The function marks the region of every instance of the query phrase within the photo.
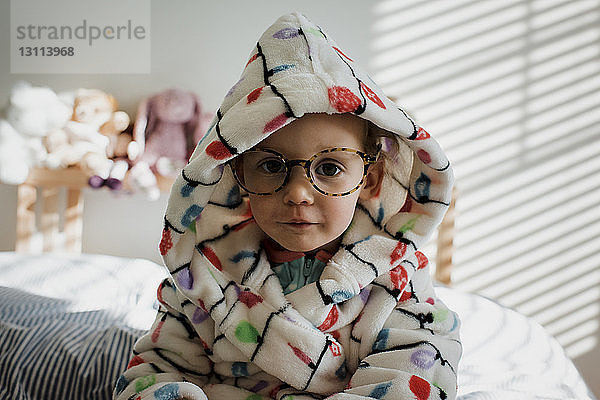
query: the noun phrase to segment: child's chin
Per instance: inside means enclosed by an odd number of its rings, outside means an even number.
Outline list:
[[[301,252],[305,253],[310,252],[319,248],[321,246],[302,246],[297,244],[293,244],[288,246],[283,246],[286,250],[294,252]]]
[[[319,250],[325,250],[333,254],[339,246],[339,239],[335,239],[332,241],[324,241],[326,242],[311,240],[305,241],[301,241],[297,240],[284,243],[278,243],[286,250],[294,252],[311,253],[315,252]]]
[[[284,249],[288,251],[297,252],[301,252],[305,253],[310,252],[319,248],[325,244],[321,245],[311,242],[304,242],[296,240],[291,240],[284,242],[278,242],[280,246]]]

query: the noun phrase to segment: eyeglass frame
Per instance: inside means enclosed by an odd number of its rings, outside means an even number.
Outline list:
[[[364,182],[370,166],[378,161],[381,149],[381,144],[379,144],[376,155],[371,155],[358,150],[346,147],[336,147],[325,149],[316,153],[308,159],[296,159],[290,160],[280,153],[274,150],[269,149],[255,148],[249,149],[252,151],[261,151],[273,154],[282,160],[286,171],[284,180],[280,186],[271,192],[254,192],[247,189],[238,177],[233,164],[236,160],[235,158],[228,161],[230,167],[235,180],[248,193],[261,196],[273,195],[283,189],[289,181],[292,169],[295,165],[304,168],[305,175],[313,188],[323,195],[334,197],[340,197],[352,194],[359,189]],[[315,159],[324,154],[335,152],[344,151],[354,153],[360,156],[363,161],[364,167],[363,175],[359,183],[353,189],[339,194],[329,193],[319,188],[313,181],[310,170],[311,164]]]

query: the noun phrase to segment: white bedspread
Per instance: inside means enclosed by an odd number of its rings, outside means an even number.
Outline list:
[[[163,267],[146,260],[87,254],[79,256],[49,254],[29,255],[6,252],[0,254],[0,399],[110,399],[113,384],[127,364],[133,343],[153,322],[156,310],[156,287],[167,274]],[[572,363],[565,355],[561,347],[540,325],[525,317],[482,297],[440,286],[437,293],[450,307],[459,313],[463,324],[461,331],[464,353],[459,369],[459,400],[523,399],[594,399]]]
[[[442,287],[437,289],[438,294],[450,308],[458,312],[462,320],[461,339],[463,346],[463,357],[459,366],[458,393],[459,399],[464,400],[478,399],[487,400],[572,399],[594,399],[579,373],[558,342],[545,331],[543,327],[534,321],[518,313],[483,297]]]

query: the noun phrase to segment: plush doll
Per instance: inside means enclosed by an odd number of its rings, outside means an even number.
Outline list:
[[[199,98],[192,92],[176,89],[169,89],[149,97],[140,103],[134,127],[134,140],[139,145],[141,154],[131,172],[131,177],[136,181],[137,186],[145,190],[149,197],[157,197],[158,190],[150,172],[156,173],[166,177],[175,177],[187,162],[196,144],[205,132],[210,121],[211,115],[203,112]]]
[[[113,163],[109,178],[98,184],[105,185],[114,190],[119,190],[125,185],[125,189],[132,189],[129,181],[130,169],[139,155],[139,144],[133,140],[133,128],[131,123],[122,132],[109,136],[110,141],[108,154]],[[100,128],[104,135],[108,135],[106,129],[107,123]],[[126,120],[129,121],[128,115]],[[113,125],[113,123],[108,124]]]
[[[107,149],[107,154],[108,158],[113,159],[119,157],[124,156],[122,147],[123,143],[122,142],[127,135],[121,135],[129,126],[131,121],[129,115],[122,111],[115,111],[109,120],[100,126],[99,131],[110,140]],[[128,147],[125,153],[129,153],[129,157],[133,160],[139,155],[139,150],[136,142],[134,142],[132,136],[129,134]]]
[[[42,138],[50,132],[63,126],[69,119],[71,112],[68,106],[58,96],[54,91],[46,87],[35,87],[26,82],[17,82],[12,89],[8,104],[3,111],[3,117],[0,121],[0,182],[12,184],[19,184],[25,181],[31,167],[40,166],[44,163],[47,153],[43,145]]]
[[[111,159],[114,155],[120,133],[127,128],[130,122],[130,118],[125,112],[117,111],[117,103],[114,97],[100,90],[94,89],[78,89],[72,96],[72,116],[62,129],[52,131],[46,139],[46,145],[49,151],[47,165],[52,168],[66,167],[77,164],[90,176],[89,182],[90,186],[97,188],[105,185],[112,189],[118,190],[127,170],[122,164],[116,167],[115,162]]]

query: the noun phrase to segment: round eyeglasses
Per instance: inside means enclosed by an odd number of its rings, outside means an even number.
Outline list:
[[[307,160],[288,160],[281,154],[271,149],[251,149],[239,155],[229,162],[235,178],[241,187],[249,193],[257,195],[271,195],[282,189],[289,180],[292,168],[297,165],[304,169],[307,179],[318,192],[330,196],[346,196],[357,190],[363,183],[370,165],[377,161],[378,155],[373,156],[351,148],[329,148],[315,154]]]

